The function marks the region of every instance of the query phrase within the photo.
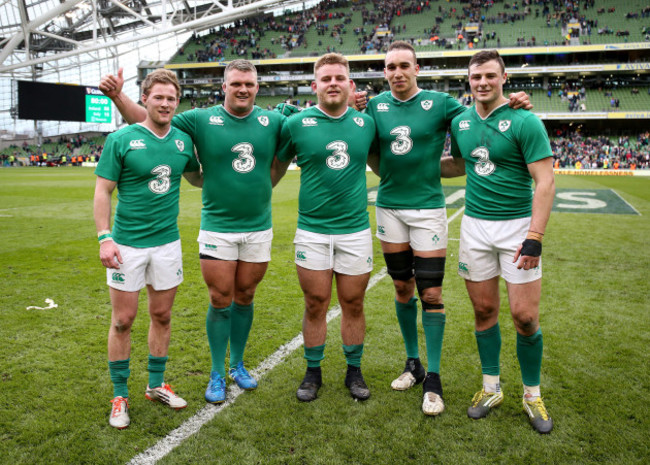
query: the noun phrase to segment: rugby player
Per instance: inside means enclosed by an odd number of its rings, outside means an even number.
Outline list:
[[[516,331],[516,347],[523,385],[523,407],[534,429],[540,433],[549,433],[554,426],[541,397],[540,388],[543,341],[539,320],[542,268],[541,259],[542,241],[553,204],[555,190],[551,148],[545,127],[537,116],[527,111],[511,109],[502,93],[507,78],[504,63],[497,51],[485,50],[474,55],[469,63],[469,83],[477,104],[454,118],[451,127],[453,160],[444,160],[442,175],[467,174],[466,207],[461,226],[458,273],[464,278],[475,316],[475,332],[483,375],[483,388],[474,395],[467,415],[474,419],[482,418],[504,401],[500,383],[500,359],[501,337],[498,319],[500,305],[499,276],[503,277],[506,283],[511,313]],[[532,180],[535,184],[534,195],[531,190]]]
[[[171,311],[178,286],[183,280],[182,253],[177,223],[181,175],[194,185],[201,186],[202,178],[191,140],[188,135],[170,125],[179,101],[180,87],[174,73],[167,70],[155,70],[141,83],[145,117],[143,122],[126,127],[108,136],[96,172],[97,178],[94,199],[94,215],[100,247],[100,259],[106,270],[112,308],[111,324],[108,336],[108,363],[114,394],[109,424],[119,430],[128,427],[130,422],[127,380],[130,374],[131,328],[137,313],[139,292],[143,287],[147,288],[150,323],[148,339],[149,353],[149,382],[145,392],[145,397],[179,410],[187,406],[186,401],[177,395],[164,380],[171,330]],[[116,187],[118,191],[118,200],[112,232],[110,226],[111,196]]]
[[[298,226],[295,238],[295,260],[299,281],[304,294],[305,308],[303,320],[304,354],[307,364],[305,376],[297,391],[297,399],[307,402],[315,400],[322,384],[321,361],[325,355],[327,325],[326,316],[332,293],[332,281],[336,280],[337,295],[342,311],[341,323],[342,347],[347,363],[345,383],[355,401],[369,399],[370,393],[361,372],[361,361],[364,347],[365,321],[363,302],[366,288],[373,265],[372,240],[367,211],[366,166],[368,153],[375,134],[375,126],[372,118],[347,106],[355,85],[349,77],[349,64],[341,54],[329,53],[319,58],[314,65],[314,80],[310,86],[317,96],[318,104],[288,118],[282,131],[283,143],[287,144],[278,155],[284,169],[295,156],[301,171]]]

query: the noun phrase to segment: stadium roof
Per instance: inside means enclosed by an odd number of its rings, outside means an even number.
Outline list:
[[[295,0],[0,0],[0,74],[16,70],[31,76],[47,74],[47,67],[64,67],[68,63],[74,66],[119,54],[117,47],[121,45],[157,41],[175,34],[214,27],[256,12],[272,9],[295,2]]]

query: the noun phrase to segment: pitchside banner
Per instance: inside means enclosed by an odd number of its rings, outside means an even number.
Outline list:
[[[616,214],[626,214],[639,215],[640,213],[631,205],[612,189],[565,189],[557,188],[553,208],[553,212]],[[465,205],[465,188],[460,186],[443,186],[447,208],[458,209]],[[375,205],[377,193],[377,187],[368,189],[368,201],[370,205]]]

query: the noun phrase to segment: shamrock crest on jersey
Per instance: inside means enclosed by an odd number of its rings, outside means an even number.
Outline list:
[[[426,111],[430,110],[431,109],[433,105],[433,101],[431,100],[423,100],[419,103],[421,103],[421,107]]]
[[[500,121],[499,122],[498,127],[501,132],[505,132],[506,131],[510,128],[511,122],[510,120],[502,120]]]
[[[364,120],[360,117],[354,117],[353,119],[356,124],[360,127],[363,127],[364,125]]]
[[[268,116],[260,116],[257,118],[260,124],[265,127],[268,126],[269,122],[269,120]]]
[[[176,145],[179,151],[183,151],[184,149],[184,141],[176,139],[175,142]]]

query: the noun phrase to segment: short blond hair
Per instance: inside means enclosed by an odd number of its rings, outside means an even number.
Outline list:
[[[180,92],[181,90],[179,82],[175,73],[169,70],[161,68],[155,70],[146,76],[141,85],[142,93],[143,94],[148,96],[153,86],[158,83],[165,84],[172,84],[176,90],[177,98],[180,97]]]
[[[227,81],[227,76],[230,71],[234,69],[243,72],[253,72],[257,77],[257,70],[253,63],[247,60],[241,59],[237,59],[229,62],[224,71],[224,81]]]
[[[338,64],[343,65],[346,69],[348,76],[350,73],[349,62],[342,54],[336,53],[327,53],[319,58],[314,65],[314,76],[316,77],[317,72],[322,66],[334,64]]]

